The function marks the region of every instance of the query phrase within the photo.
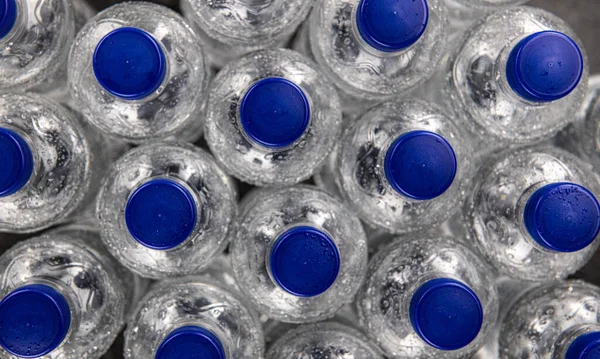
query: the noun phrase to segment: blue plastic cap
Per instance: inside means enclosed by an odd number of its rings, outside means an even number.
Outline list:
[[[33,170],[33,156],[30,147],[20,135],[13,131],[4,128],[0,128],[0,152],[3,156],[0,156],[0,197],[8,196],[15,193],[25,186],[32,174]]]
[[[429,10],[427,0],[361,0],[358,6],[356,15],[357,27],[360,35],[367,44],[380,51],[387,52],[394,52],[403,50],[409,47],[419,40],[425,31],[429,18]]]
[[[158,89],[164,80],[167,64],[165,54],[158,42],[147,32],[137,28],[123,27],[112,31],[102,38],[96,47],[93,57],[93,71],[99,83],[106,91],[119,98],[127,100],[137,100],[142,99],[152,94]]]
[[[162,342],[159,346],[154,359],[226,359],[226,355],[223,347],[217,336],[210,331],[201,327],[195,326],[186,326],[172,331]]]
[[[0,39],[4,38],[12,29],[16,21],[17,15],[17,5],[16,0],[0,0]]]
[[[591,332],[582,335],[578,337],[572,342],[567,351],[565,355],[564,359],[600,359],[600,332]]]
[[[410,307],[410,320],[415,331],[426,343],[440,350],[455,350],[465,347],[477,337],[483,322],[483,310],[479,298],[468,286],[458,281],[447,278],[438,278],[426,282],[416,291],[411,300]]]
[[[267,148],[279,149],[289,146],[301,138],[310,123],[310,105],[305,93],[295,84],[287,79],[276,77],[271,77],[260,80],[249,88],[241,101],[240,110],[240,119],[243,130],[251,140]]]
[[[273,278],[280,287],[289,293],[299,297],[311,297],[316,296],[324,292],[333,285],[338,275],[340,267],[340,258],[338,250],[332,239],[322,231],[310,226],[298,226],[288,230],[278,237],[270,253],[270,268]]]
[[[577,44],[569,37],[563,33],[552,31],[544,31],[530,35],[518,43],[512,50],[507,61],[506,74],[508,82],[512,89],[524,99],[535,102],[546,102],[558,100],[566,96],[576,88],[582,76],[584,68],[583,56]]]
[[[524,211],[524,223],[527,230],[535,241],[547,249],[559,252],[573,252],[583,249],[593,242],[600,230],[600,206],[594,195],[581,185],[570,183],[551,183],[539,189],[528,199]]]
[[[24,286],[16,289],[7,295],[0,303],[0,345],[8,352],[18,357],[29,358],[36,358],[47,354],[53,351],[63,342],[70,328],[71,318],[70,308],[66,300],[58,291],[46,285],[35,284]]]
[[[457,160],[453,149],[447,141],[439,135],[428,131],[411,131],[400,136],[392,143],[386,153],[384,163],[384,170],[386,177],[392,188],[402,195],[417,200],[428,200],[440,196],[449,188],[455,177],[457,169]]]
[[[166,250],[174,248],[184,242],[194,230],[197,219],[196,203],[193,196],[187,189],[177,182],[169,179],[155,179],[147,182],[138,187],[130,196],[125,209],[125,218],[127,227],[130,233],[138,242],[147,247],[158,250]]]

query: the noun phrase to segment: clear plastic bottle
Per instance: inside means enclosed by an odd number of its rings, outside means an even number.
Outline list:
[[[552,14],[540,9],[523,6],[505,10],[491,15],[482,22],[469,30],[448,61],[442,76],[441,94],[446,106],[470,133],[477,150],[484,153],[513,144],[532,143],[550,137],[576,118],[572,115],[578,111],[585,97],[588,80],[588,67],[586,54],[578,37],[566,23]]]
[[[35,238],[20,242],[0,257],[1,282],[0,291],[0,357],[8,359],[29,358],[55,359],[62,358],[77,358],[98,359],[107,351],[125,323],[134,302],[141,294],[144,282],[128,271],[106,252],[100,240],[98,232],[91,227],[77,226],[62,228]]]
[[[67,60],[69,49],[77,33],[85,21],[93,15],[93,11],[85,1],[77,0],[5,0],[0,10],[0,88],[6,91],[15,92],[32,91],[40,93],[44,93],[57,99],[65,99],[68,92],[66,86]]]
[[[299,323],[312,322],[331,317],[344,305],[352,301],[364,278],[367,261],[367,249],[365,236],[360,221],[337,200],[314,187],[307,185],[280,189],[262,189],[250,193],[241,206],[241,214],[233,231],[230,252],[233,271],[241,290],[259,311],[278,321]]]
[[[241,180],[256,185],[290,185],[309,178],[321,166],[339,138],[342,123],[340,106],[334,86],[329,83],[313,62],[290,50],[278,49],[256,52],[230,64],[221,70],[211,84],[210,97],[207,107],[206,139],[213,154],[226,171]]]
[[[559,135],[557,141],[558,145],[565,148],[590,162],[595,166],[596,170],[600,169],[600,75],[591,76],[586,98],[577,117],[578,121],[561,133]]]
[[[311,52],[315,59],[335,84],[339,92],[345,112],[361,112],[376,103],[400,96],[421,83],[433,74],[445,50],[446,28],[446,10],[442,0],[331,0],[318,2],[309,18],[308,31]]]
[[[180,15],[163,6],[144,2],[130,2],[112,6],[91,19],[78,34],[69,56],[69,88],[78,108],[89,122],[103,131],[116,137],[136,143],[174,136],[192,141],[200,136],[203,123],[202,114],[208,80],[208,69],[198,37]]]
[[[357,298],[360,321],[370,338],[380,346],[386,355],[392,358],[466,358],[475,353],[484,343],[496,324],[498,312],[498,296],[491,270],[475,253],[451,237],[424,234],[399,236],[390,244],[384,247],[371,259],[366,281]]]
[[[103,240],[113,255],[127,267],[144,277],[154,278],[197,273],[222,252],[226,244],[226,236],[233,219],[237,215],[236,190],[232,181],[218,166],[210,154],[189,144],[164,142],[140,146],[127,153],[111,167],[99,192],[96,213],[100,222]]]
[[[216,1],[206,0],[181,0],[181,8],[184,16],[188,19],[207,47],[207,53],[212,65],[219,68],[233,60],[254,51],[268,48],[283,47],[293,34],[298,26],[304,21],[313,5],[314,0],[220,0]]]
[[[440,224],[459,208],[472,175],[472,162],[469,141],[455,124],[438,107],[420,100],[409,100],[400,102],[387,102],[368,111],[346,131],[336,151],[337,158],[327,161],[318,182],[326,187],[330,193],[340,193],[350,206],[369,225],[392,232],[401,233],[434,227]]]
[[[308,359],[336,359],[341,358],[364,359],[381,359],[383,358],[378,349],[372,344],[368,340],[363,334],[356,330],[347,326],[333,322],[326,322],[316,324],[304,325],[289,331],[274,343],[269,349],[266,355],[266,359],[293,359],[297,358]]]
[[[78,215],[92,203],[102,175],[110,162],[112,149],[109,142],[102,136],[88,128],[81,126],[75,114],[54,102],[35,95],[5,93],[0,95],[0,151],[2,155],[2,171],[0,175],[0,231],[23,233],[38,231],[69,220]]]
[[[472,237],[472,241],[498,271],[513,278],[525,280],[547,280],[555,278],[564,278],[581,268],[596,251],[600,243],[597,239],[600,228],[600,207],[596,199],[600,191],[600,179],[592,170],[591,166],[563,150],[550,147],[536,147],[505,151],[492,158],[478,170],[478,178],[465,205],[465,224]]]
[[[264,357],[264,342],[262,329],[257,316],[238,293],[230,288],[226,288],[221,284],[207,276],[182,278],[165,282],[159,282],[141,302],[127,327],[125,334],[125,348],[124,353],[126,359],[172,359],[191,358],[214,359],[242,359],[253,358],[260,359]]]
[[[596,287],[581,281],[570,281],[545,284],[532,289],[520,298],[509,311],[503,322],[500,337],[500,358],[505,359],[519,358],[524,359],[589,359],[596,358],[600,352],[600,321],[598,315],[598,308],[600,308],[600,289]]]
[[[459,32],[463,31],[481,19],[494,12],[500,11],[506,8],[524,4],[529,0],[444,0],[448,10],[449,26],[451,32]]]

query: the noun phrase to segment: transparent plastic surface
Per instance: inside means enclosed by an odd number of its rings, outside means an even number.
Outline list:
[[[356,330],[346,326],[333,322],[327,322],[318,324],[304,325],[289,331],[271,346],[266,355],[266,359],[289,359],[293,358],[314,359],[343,359],[347,358],[358,359],[379,359],[383,358],[376,347],[371,344],[363,334]]]
[[[311,14],[308,25],[310,46],[313,56],[338,89],[345,112],[360,112],[377,103],[399,96],[420,84],[433,74],[444,52],[446,35],[446,11],[443,1],[435,0],[428,0],[429,18],[425,32],[417,42],[402,51],[392,52],[382,52],[368,45],[359,34],[356,23],[356,13],[360,0],[332,0],[318,2]]]
[[[531,236],[525,227],[523,219],[524,206],[533,193],[546,184],[558,182],[570,182],[582,185],[597,196],[600,194],[600,182],[590,165],[563,150],[550,147],[536,147],[505,151],[489,159],[478,171],[478,177],[464,209],[465,217],[464,222],[473,239],[473,243],[498,271],[513,278],[525,280],[546,280],[564,278],[575,272],[585,264],[596,251],[600,243],[597,239],[584,249],[569,253],[551,251],[538,244]]]
[[[409,232],[438,225],[447,219],[461,204],[471,178],[473,169],[472,156],[469,140],[453,122],[438,107],[420,100],[409,100],[400,102],[387,102],[370,110],[348,128],[335,152],[336,158],[331,157],[326,163],[318,181],[333,194],[340,194],[368,225],[398,233]],[[391,187],[384,172],[384,158],[393,141],[401,135],[415,130],[424,130],[439,134],[451,145],[456,156],[457,172],[451,185],[442,195],[429,200],[415,200],[402,195]]]
[[[576,123],[572,131],[564,134],[564,140],[566,148],[573,151],[582,157],[590,161],[596,169],[600,169],[600,76],[592,76],[590,82],[587,98],[581,110],[580,117],[583,121]]]
[[[96,231],[92,228],[79,226],[61,228],[39,237],[20,242],[0,257],[0,267],[2,271],[0,297],[4,297],[13,290],[22,286],[32,284],[45,284],[55,289],[66,298],[71,310],[71,325],[66,338],[60,346],[41,358],[46,359],[75,358],[98,359],[107,351],[119,333],[124,324],[135,297],[139,298],[142,287],[142,281],[124,268],[112,257],[105,250]],[[4,351],[0,347],[0,356],[4,358],[19,359]]]
[[[554,15],[543,10],[529,7],[517,7],[495,13],[479,24],[469,30],[461,41],[462,45],[456,48],[447,64],[442,93],[447,109],[452,110],[456,119],[463,119],[462,125],[470,132],[477,150],[486,152],[515,143],[531,143],[550,137],[576,118],[571,114],[578,112],[586,93],[589,71],[585,51],[581,42],[572,29],[563,21]],[[540,103],[524,100],[511,89],[506,78],[506,62],[511,49],[521,40],[530,34],[548,30],[559,31],[571,37],[582,51],[584,65],[583,74],[578,86],[568,95],[556,101]]]
[[[79,214],[93,202],[95,193],[99,185],[100,179],[111,160],[109,153],[112,149],[106,139],[89,128],[80,125],[75,115],[56,103],[36,95],[2,94],[0,98],[0,127],[14,131],[23,137],[29,146],[33,155],[33,172],[27,183],[16,193],[0,198],[0,230],[19,233],[34,232],[68,220],[74,215]]]
[[[214,333],[223,346],[227,359],[264,358],[264,341],[262,329],[256,315],[239,294],[207,276],[200,277],[186,277],[181,279],[158,282],[141,302],[127,327],[125,334],[125,345],[124,354],[126,359],[141,359],[154,358],[157,348],[167,335],[175,329],[186,326],[199,326]]]
[[[479,20],[493,12],[502,10],[505,8],[516,6],[526,3],[529,0],[445,0],[445,4],[448,10],[448,14],[450,29],[454,31],[460,31],[465,29]]]
[[[486,264],[473,252],[464,245],[450,237],[422,234],[399,236],[390,244],[380,249],[370,261],[366,282],[357,297],[358,309],[360,321],[370,338],[382,348],[385,354],[393,358],[466,358],[476,352],[484,343],[487,337],[495,327],[498,313],[498,296],[492,273]],[[409,317],[409,307],[413,296],[418,288],[426,282],[440,277],[458,280],[471,288],[480,300],[483,311],[483,323],[477,336],[470,344],[458,350],[448,351],[441,350],[427,344],[414,330]]]
[[[207,47],[207,53],[213,66],[221,67],[228,62],[253,51],[275,47],[282,47],[304,20],[312,7],[314,0],[221,0],[217,1],[207,0],[182,0],[181,5],[182,11],[200,36]]]
[[[257,185],[290,185],[309,178],[323,163],[339,138],[342,124],[340,107],[335,89],[319,70],[313,62],[290,50],[279,49],[256,52],[230,64],[220,71],[213,81],[210,90],[210,98],[207,106],[206,137],[209,147],[223,168],[229,173],[246,182]],[[266,148],[249,139],[241,127],[240,114],[241,101],[250,86],[267,77],[281,77],[294,83],[305,93],[310,105],[310,122],[302,137],[289,146],[280,149]]]
[[[598,309],[600,305],[600,290],[596,287],[581,281],[569,281],[545,284],[531,290],[520,298],[509,311],[503,323],[500,338],[500,358],[505,359],[513,358],[538,359],[564,358],[565,350],[575,337],[590,331],[598,331],[599,322]]]
[[[91,8],[83,1],[77,0],[17,0],[17,17],[12,29],[7,35],[0,40],[0,88],[13,92],[32,91],[46,94],[60,99],[66,92],[67,55],[76,33],[92,14]]]
[[[227,243],[226,238],[231,223],[237,212],[236,191],[232,181],[218,166],[210,154],[189,144],[160,142],[135,148],[123,156],[111,167],[99,192],[96,213],[100,222],[103,240],[112,254],[128,268],[145,277],[155,278],[196,273],[206,266],[223,251]],[[191,194],[198,214],[192,233],[179,246],[166,250],[154,249],[143,245],[132,236],[125,221],[125,209],[132,192],[142,184],[154,179],[166,179],[176,181]]]
[[[333,316],[343,305],[351,302],[363,280],[367,263],[367,249],[365,236],[360,221],[337,200],[314,187],[308,186],[298,186],[284,189],[260,189],[250,193],[241,206],[241,214],[237,221],[237,226],[232,232],[232,243],[230,249],[233,271],[241,290],[259,311],[273,319],[285,322],[301,323],[318,321]],[[340,261],[339,271],[332,285],[324,292],[317,296],[307,297],[296,296],[280,287],[273,278],[268,263],[269,254],[274,243],[282,233],[288,229],[300,225],[306,225],[319,228],[328,234],[339,251]]]
[[[128,141],[136,143],[175,136],[192,141],[200,136],[203,123],[202,114],[208,80],[208,72],[199,38],[179,14],[163,6],[142,2],[130,2],[112,6],[91,19],[78,34],[69,56],[69,88],[77,107],[89,122],[104,132]],[[111,31],[125,27],[134,27],[146,31],[159,43],[166,59],[166,74],[162,83],[154,93],[140,100],[124,100],[109,93],[100,85],[94,73],[92,64],[94,51],[100,40]]]

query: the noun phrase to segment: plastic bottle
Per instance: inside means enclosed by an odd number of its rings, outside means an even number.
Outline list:
[[[0,88],[5,91],[16,92],[33,91],[51,96],[57,99],[65,99],[68,92],[66,87],[67,59],[69,49],[77,33],[85,21],[93,15],[93,11],[85,1],[74,0],[5,0],[0,11],[0,47],[2,51],[0,55]]]
[[[596,199],[600,191],[600,182],[590,165],[563,150],[550,147],[536,147],[505,151],[492,158],[477,171],[479,176],[465,205],[465,224],[472,237],[472,241],[499,272],[516,279],[527,280],[546,280],[566,277],[579,269],[591,258],[600,244],[597,239],[600,228],[600,207]]]
[[[492,272],[475,253],[451,237],[424,234],[399,237],[390,244],[384,247],[370,260],[366,282],[357,297],[359,319],[370,338],[377,343],[387,356],[394,358],[467,358],[480,348],[495,326],[498,312],[498,298]]]
[[[315,0],[228,0],[224,1],[182,0],[181,5],[182,11],[208,48],[207,53],[212,66],[220,68],[229,62],[253,51],[269,48],[283,47],[307,16]]]
[[[440,224],[459,208],[472,175],[472,162],[469,141],[455,124],[438,107],[420,100],[408,100],[399,102],[387,102],[368,111],[346,131],[336,151],[336,159],[328,160],[317,181],[332,193],[340,193],[352,209],[369,225],[392,232],[401,233],[431,228]]]
[[[600,289],[589,284],[579,281],[570,281],[545,284],[532,289],[518,300],[511,308],[503,323],[500,338],[500,358],[505,359],[519,358],[526,359],[552,359],[556,358],[573,359],[588,359],[597,357],[600,350],[600,325],[597,312],[600,305]]]
[[[600,169],[600,143],[599,139],[600,121],[600,75],[590,76],[589,85],[586,98],[577,116],[577,121],[572,124],[559,134],[556,141],[557,145],[570,151],[582,158],[592,163],[596,169]]]
[[[447,107],[469,132],[478,151],[485,154],[496,149],[515,144],[533,143],[550,137],[576,118],[571,115],[578,111],[585,97],[589,73],[586,55],[579,39],[563,20],[543,10],[529,7],[517,7],[495,13],[468,31],[449,59],[443,76],[441,96]]]
[[[202,112],[208,80],[208,72],[199,38],[180,15],[165,7],[144,2],[131,2],[112,6],[91,19],[78,34],[69,56],[69,88],[77,106],[89,122],[108,134],[135,143],[175,136],[192,141],[200,136],[203,123]]]
[[[0,257],[1,284],[0,291],[0,356],[7,359],[28,358],[80,358],[99,359],[109,348],[123,326],[130,311],[143,290],[143,281],[128,271],[106,252],[100,241],[98,232],[93,229],[79,226],[62,228],[39,237],[20,242]]]
[[[501,10],[526,3],[529,0],[445,0],[445,4],[448,10],[449,26],[452,32],[456,32],[460,33],[481,19],[487,16],[493,12],[501,11]]]
[[[207,107],[206,139],[213,154],[226,171],[243,181],[260,186],[271,185],[290,185],[309,178],[323,163],[338,139],[341,131],[341,112],[335,89],[326,79],[313,62],[290,50],[279,49],[256,52],[230,64],[221,70],[211,84],[210,97]]]
[[[350,303],[361,284],[366,270],[367,254],[366,240],[360,221],[337,200],[314,187],[308,186],[297,186],[289,188],[257,190],[249,194],[242,205],[236,228],[232,231],[230,252],[233,271],[241,290],[258,310],[272,319],[284,322],[304,323],[317,321],[333,316],[345,304]]]
[[[354,115],[377,103],[403,95],[420,84],[433,74],[445,50],[446,28],[446,11],[443,1],[435,0],[333,0],[318,2],[310,16],[308,27],[310,47],[313,56],[335,84],[342,100],[344,111]]]
[[[293,358],[318,359],[341,358],[345,357],[355,359],[381,359],[383,358],[378,349],[372,344],[368,340],[362,333],[350,327],[333,322],[325,322],[316,324],[304,325],[289,331],[273,344],[268,351],[266,355],[266,359],[289,359]]]
[[[113,255],[127,267],[144,277],[159,278],[169,276],[198,273],[225,249],[227,232],[237,212],[236,190],[230,178],[219,168],[210,154],[189,144],[164,142],[144,145],[131,150],[114,164],[109,171],[99,193],[96,211],[102,231],[102,239]]]
[[[191,358],[214,359],[229,359],[264,358],[264,342],[262,329],[255,313],[238,293],[219,284],[208,276],[188,277],[166,282],[159,282],[141,302],[127,327],[125,334],[125,346],[124,353],[126,359],[172,359]]]
[[[16,94],[5,93],[0,95],[0,151],[2,155],[2,172],[0,176],[0,231],[24,233],[33,232],[67,221],[80,214],[92,203],[102,175],[112,159],[114,150],[109,142],[102,136],[88,128],[81,126],[75,114],[56,103],[38,95]]]

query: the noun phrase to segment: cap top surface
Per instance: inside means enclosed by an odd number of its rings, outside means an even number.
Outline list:
[[[0,159],[0,197],[8,196],[13,194],[23,188],[31,176],[33,171],[33,157],[32,152],[29,146],[22,136],[11,130],[4,128],[0,128],[0,152],[2,155]]]
[[[286,231],[278,237],[270,252],[270,271],[275,282],[284,290],[291,294],[301,297],[310,297],[318,295],[328,290],[334,283],[338,275],[340,267],[340,257],[338,249],[333,240],[324,232],[316,228],[308,226],[297,226]]]
[[[600,207],[594,195],[584,187],[577,184],[564,182],[548,184],[535,191],[526,204],[524,212],[524,223],[528,232],[536,242],[547,249],[559,252],[572,252],[580,250],[586,247],[594,241],[600,230]]]
[[[58,348],[65,338],[69,330],[71,319],[70,309],[67,300],[58,291],[46,285],[34,284],[17,288],[7,295],[0,303],[0,345],[8,352],[16,356],[26,358],[36,358],[47,354]]]
[[[299,140],[308,128],[310,120],[310,105],[307,97],[301,88],[289,80],[278,77],[269,77],[258,81],[248,89],[240,104],[240,118],[242,129],[250,140],[266,148],[279,149],[287,147]]]
[[[154,359],[226,359],[225,351],[222,344],[216,335],[207,329],[197,326],[185,326],[177,329],[171,332],[162,342],[159,346]]]
[[[151,180],[141,185],[132,192],[125,207],[125,217],[127,228],[134,239],[144,246],[158,250],[168,250],[176,247],[185,241],[192,233],[195,227],[197,219],[197,209],[194,197],[187,188],[173,180],[160,178]]]
[[[394,52],[403,50],[409,47],[418,41],[425,31],[429,20],[429,10],[427,0],[361,0],[357,7],[356,20],[358,31],[363,40],[372,47],[380,51],[387,52]]]
[[[405,133],[398,137],[391,145],[386,153],[384,163],[384,171],[387,179],[392,188],[399,193],[409,198],[420,200],[428,200],[442,195],[453,183],[457,170],[457,160],[453,149],[447,141],[441,136],[431,132],[418,130]]]
[[[509,85],[518,95],[527,100],[535,102],[549,102],[563,98],[573,91],[579,83],[584,70],[583,56],[577,44],[568,36],[562,33],[554,31],[543,31],[529,35],[518,43],[511,51],[507,63],[506,74]]]
[[[167,62],[163,49],[151,34],[141,29],[130,27],[122,27],[114,30],[103,37],[97,45],[93,57],[93,69],[95,76],[99,83],[106,91],[119,98],[126,100],[139,100],[149,96],[157,90],[164,80],[166,74]]]
[[[481,303],[476,294],[465,284],[450,278],[438,278],[426,282],[416,291],[411,300],[410,307],[410,317],[413,328],[426,343],[440,350],[455,350],[465,347],[475,339],[479,333],[483,322],[483,311]]]

